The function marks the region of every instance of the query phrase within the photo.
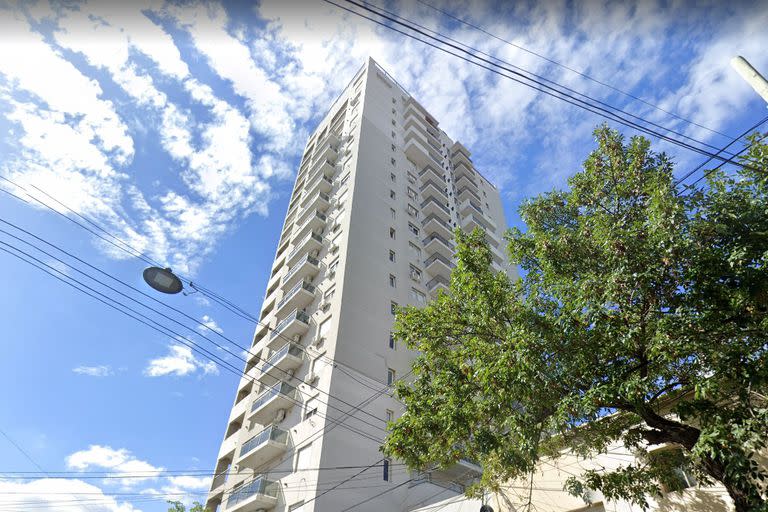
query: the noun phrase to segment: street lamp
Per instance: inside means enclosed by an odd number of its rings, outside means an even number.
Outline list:
[[[162,268],[153,266],[146,268],[143,272],[143,278],[148,285],[157,291],[168,294],[176,294],[182,291],[183,287],[182,281],[174,274],[170,268]]]

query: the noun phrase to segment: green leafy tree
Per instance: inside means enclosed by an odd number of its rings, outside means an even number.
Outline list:
[[[708,174],[708,186],[695,192],[676,190],[672,161],[664,155],[652,152],[648,140],[635,136],[627,142],[618,132],[600,126],[596,131],[597,147],[569,182],[569,190],[548,192],[524,203],[519,210],[528,230],[512,229],[507,236],[510,259],[522,269],[523,277],[516,281],[491,270],[491,254],[481,232],[457,233],[457,266],[451,277],[450,290],[422,309],[407,307],[397,314],[396,336],[421,354],[414,360],[412,383],[398,385],[397,392],[407,410],[393,425],[383,450],[422,470],[435,463],[446,466],[466,457],[482,461],[483,479],[470,493],[531,474],[543,457],[556,458],[567,451],[584,456],[599,454],[617,442],[643,454],[648,446],[669,443],[681,447],[669,456],[642,456],[614,471],[588,471],[566,482],[568,492],[584,495],[587,489],[600,490],[608,499],[625,499],[648,507],[647,496],[659,495],[663,486],[674,489],[675,471],[685,464],[703,485],[719,480],[727,489],[738,511],[766,510],[766,470],[755,462],[757,453],[766,448],[768,409],[764,395],[767,381],[768,306],[768,148],[754,136],[743,161],[748,167],[731,176],[717,170]]]
[[[187,512],[185,505],[179,501],[168,501],[169,505],[171,505],[167,512]],[[192,505],[188,512],[208,512],[201,503],[195,501]]]

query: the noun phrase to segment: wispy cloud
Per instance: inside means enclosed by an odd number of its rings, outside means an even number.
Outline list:
[[[198,326],[199,331],[204,334],[208,334],[208,331],[211,330],[223,335],[223,329],[219,326],[215,320],[208,315],[203,315],[200,322],[204,325]]]
[[[127,502],[121,503],[115,497],[104,493],[102,489],[95,485],[76,479],[55,479],[44,478],[27,482],[0,480],[0,507],[7,510],[33,510],[43,512],[60,512],[64,509],[68,512],[93,512],[97,510],[101,512],[136,512],[140,511]],[[62,499],[66,499],[68,504],[62,507]],[[97,507],[93,507],[95,503],[99,503]]]
[[[97,366],[79,366],[72,369],[73,373],[94,377],[106,377],[114,375],[114,371],[112,370],[111,366],[107,365],[99,365]]]
[[[168,355],[150,360],[144,374],[150,377],[157,377],[169,375],[184,376],[192,374],[199,371],[204,375],[217,375],[219,372],[218,367],[214,361],[203,361],[195,357],[190,348],[182,345],[170,345]]]

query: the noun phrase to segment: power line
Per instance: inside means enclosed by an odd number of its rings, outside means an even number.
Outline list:
[[[737,138],[730,142],[720,150],[719,149],[718,154],[722,152],[733,144],[744,138],[768,120],[768,115],[746,130]],[[675,186],[679,186],[683,182],[714,159],[710,156],[709,158],[687,173],[675,182]],[[731,156],[730,160],[742,154],[745,150],[749,148],[749,144],[747,146],[737,153]],[[686,188],[691,188],[703,178],[700,178],[690,185],[686,185]],[[706,172],[704,176],[707,176]]]
[[[640,102],[656,110],[664,113],[684,122],[730,139],[733,138],[729,135],[715,130],[678,115],[673,112],[664,109],[641,98],[598,79],[596,79],[583,72],[568,66],[499,36],[490,32],[483,28],[429,3],[424,0],[416,0],[420,3],[462,24],[470,27],[508,45],[523,51],[576,74],[588,80],[608,88],[623,95]]]
[[[368,7],[381,11],[376,14],[383,16],[380,12],[383,12],[387,14],[437,36],[441,37],[445,41],[450,41],[476,53],[485,56],[494,61],[506,65],[530,76],[525,76],[531,81],[530,75],[540,81],[546,82],[556,87],[587,99],[596,103],[612,111],[618,112],[655,127],[683,138],[713,149],[718,149],[718,147],[689,136],[646,119],[603,101],[592,97],[586,94],[523,68],[455,39],[438,32],[418,23],[403,17],[392,11],[379,6],[365,0],[359,0]],[[370,12],[375,12],[370,9],[366,8]]]
[[[208,337],[197,332],[192,328],[170,317],[159,311],[87,274],[50,253],[0,228],[0,233],[3,233],[37,249],[37,250],[111,290],[131,300],[200,336],[232,356],[248,364],[248,360],[232,352]],[[0,218],[0,222],[7,224],[51,246],[106,276],[152,300],[179,313],[214,332],[234,345],[244,350],[248,350],[222,334],[212,329],[196,319],[179,310],[156,299],[100,269],[88,263],[55,245],[40,238],[28,231]],[[353,405],[322,390],[317,390],[323,394],[338,401],[347,406],[354,407]],[[205,351],[208,356],[213,356],[223,365],[229,363],[207,351]],[[366,411],[361,411],[366,415],[378,421],[385,421],[380,418]],[[272,369],[279,371],[285,375],[290,376],[288,372],[270,364]],[[383,428],[362,421],[370,426],[384,430]],[[342,412],[344,411],[324,402],[330,407]],[[300,347],[304,353],[309,354],[304,347]],[[291,343],[298,347],[292,340],[285,338]],[[239,377],[241,372],[236,368]],[[195,343],[188,339],[189,343]],[[267,360],[264,364],[269,364]]]
[[[382,14],[352,0],[343,0],[349,3],[422,35],[438,43],[448,46],[468,55],[469,58],[452,52],[446,48],[442,47],[359,12],[341,5],[331,0],[324,0],[325,2],[398,33],[434,48],[438,50],[538,91],[566,102],[593,113],[617,122],[623,125],[674,144],[681,147],[726,162],[725,158],[705,150],[670,137],[635,123],[603,108],[569,95],[528,77],[508,67],[502,66],[476,55],[469,51],[430,35],[408,24]],[[503,73],[500,69],[510,74]],[[516,75],[523,79],[515,78]]]
[[[368,498],[342,510],[341,512],[346,512],[352,509],[369,502],[383,495],[393,491],[413,481],[409,479],[401,483],[382,492]]]
[[[200,347],[197,343],[148,317],[128,306],[99,292],[77,280],[73,279],[55,268],[21,250],[1,241],[0,245],[6,245],[34,260],[37,264],[30,262],[2,246],[0,249],[42,270],[82,292],[161,333],[187,346],[194,351],[218,362],[226,370],[242,378],[242,373],[229,363],[204,348]],[[41,267],[40,264],[72,280],[96,295],[102,295],[103,299],[83,290],[66,280]],[[383,440],[373,437],[367,433],[345,424],[345,428],[362,436],[367,437],[379,444]],[[359,418],[355,419],[371,427],[386,431],[384,428],[373,425]],[[293,405],[303,405],[298,400],[288,397]],[[325,403],[329,408],[338,410],[342,413],[348,412]],[[327,418],[324,414],[317,412],[318,417]],[[256,382],[256,378],[249,378],[252,382]],[[118,303],[119,307],[113,305]],[[110,299],[114,304],[109,303]]]
[[[162,266],[162,264],[152,260],[116,236],[94,222],[86,218],[90,224],[94,225],[109,236],[121,242],[125,247],[120,246],[105,239],[86,226],[63,214],[48,204],[32,195],[21,185],[10,179],[0,176],[0,178],[24,191],[27,195],[46,208],[60,215],[99,238],[108,242],[132,256],[152,265]],[[274,333],[274,328],[270,327],[268,323],[263,322],[253,315],[217,293],[191,281],[188,277],[178,274],[182,279],[186,279],[190,287],[216,302],[234,314],[261,327],[266,327],[270,333]],[[353,371],[357,370],[343,363],[322,355],[322,359],[332,363],[335,367],[369,389],[376,389],[341,368],[346,367]],[[77,212],[35,185],[32,186],[77,216],[85,218]],[[222,336],[222,334],[203,323],[195,319],[195,321],[204,328]],[[179,310],[144,293],[139,292],[155,301],[179,312]],[[378,385],[386,385],[385,383],[361,374],[365,378]],[[250,350],[225,337],[231,343],[249,353]],[[279,333],[275,336],[290,342],[294,341]],[[25,202],[21,197],[8,191],[3,191]],[[48,242],[41,239],[44,243]]]

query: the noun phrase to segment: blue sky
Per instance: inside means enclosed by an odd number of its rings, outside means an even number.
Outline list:
[[[53,7],[44,2],[0,3],[0,174],[24,188],[0,181],[0,187],[24,198],[22,202],[0,192],[0,217],[37,234],[139,288],[143,265],[35,202],[35,198],[50,202],[40,189],[141,250],[257,314],[305,137],[358,68],[370,54],[439,119],[443,129],[469,147],[479,169],[501,189],[509,224],[519,225],[515,212],[522,198],[563,185],[592,147],[591,131],[602,119],[374,26],[321,2],[212,3],[180,6],[147,2],[102,2]],[[0,435],[0,472],[39,470],[78,472],[76,479],[31,481],[0,478],[0,505],[39,510],[163,511],[161,497],[204,493],[209,483],[204,477],[88,480],[88,471],[212,470],[238,378],[174,342],[0,251],[0,316],[4,328],[0,341],[0,428],[29,455],[29,459]],[[743,54],[759,69],[768,72],[768,10],[757,2],[721,7],[722,1],[694,8],[683,2],[549,2],[524,3],[446,2],[439,6],[500,36],[710,129],[694,126],[522,50],[460,24],[417,2],[389,2],[387,7],[507,61],[718,147],[730,140],[709,130],[736,135],[766,115],[765,105],[727,65],[732,55]],[[195,294],[162,299],[247,346],[254,326]],[[657,144],[676,158],[681,174],[703,158],[671,145]],[[89,507],[62,500],[62,496],[93,499]],[[48,256],[38,258],[75,276]],[[0,232],[0,242],[21,244]]]

